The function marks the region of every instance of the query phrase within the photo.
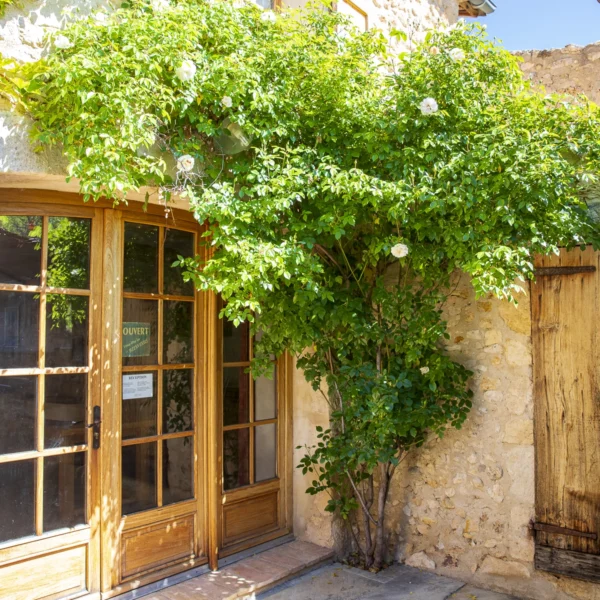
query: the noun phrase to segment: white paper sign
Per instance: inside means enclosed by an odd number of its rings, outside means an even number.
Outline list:
[[[123,375],[123,390],[122,394],[123,400],[149,398],[153,397],[153,375],[151,374],[129,374]]]

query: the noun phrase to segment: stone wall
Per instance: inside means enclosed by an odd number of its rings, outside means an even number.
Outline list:
[[[545,87],[548,92],[584,93],[596,103],[600,103],[600,41],[584,47],[569,45],[561,49],[524,51],[515,53],[524,60],[521,66],[525,74],[534,82]]]

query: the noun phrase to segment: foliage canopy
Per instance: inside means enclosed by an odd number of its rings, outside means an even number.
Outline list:
[[[43,60],[11,76],[34,120],[37,143],[61,145],[87,199],[107,196],[121,201],[129,191],[148,185],[158,187],[166,201],[173,192],[187,197],[198,222],[207,224],[207,258],[180,259],[199,288],[219,293],[227,301],[222,314],[236,322],[259,319],[262,332],[255,372],[268,364],[270,354],[295,353],[314,389],[323,389],[332,406],[332,425],[303,459],[302,468],[316,474],[310,492],[332,491],[330,507],[351,521],[356,507],[364,512],[365,565],[381,567],[385,542],[383,513],[390,477],[406,452],[433,431],[441,434],[448,424],[460,428],[470,408],[469,372],[443,353],[443,339],[447,336],[442,307],[453,271],[470,274],[477,293],[513,298],[517,280],[532,277],[533,254],[600,241],[580,191],[594,182],[600,166],[600,121],[597,108],[582,100],[535,94],[524,81],[515,58],[489,41],[479,25],[453,27],[432,32],[411,52],[394,52],[382,32],[354,32],[341,15],[316,7],[274,15],[251,5],[183,0],[175,4],[135,0],[106,18],[82,20],[69,26],[60,45]],[[395,42],[403,42],[404,32],[391,32]]]

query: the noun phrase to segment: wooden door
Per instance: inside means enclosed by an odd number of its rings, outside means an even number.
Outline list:
[[[600,287],[599,254],[589,247],[585,250],[562,251],[560,256],[544,257],[537,260],[537,281],[532,287],[532,312],[534,359],[536,483],[536,547],[535,562],[537,568],[578,578],[600,582],[600,335]]]
[[[199,339],[203,321],[193,283],[183,281],[180,271],[171,267],[178,256],[195,256],[198,244],[197,226],[193,220],[168,220],[139,213],[112,211],[107,217],[107,260],[105,297],[112,299],[113,307],[108,302],[106,322],[113,319],[106,344],[112,351],[105,363],[107,417],[105,461],[111,466],[103,483],[108,497],[103,550],[104,577],[103,588],[107,595],[113,595],[207,562],[206,515],[203,509],[204,485],[204,400],[199,382]]]
[[[289,459],[290,426],[287,408],[289,371],[285,358],[274,362],[271,377],[259,377],[255,381],[247,371],[252,360],[253,346],[248,324],[244,322],[236,328],[231,321],[221,320],[219,324],[219,380],[220,414],[219,456],[221,495],[219,522],[219,557],[223,557],[270,540],[290,532]]]
[[[100,405],[99,358],[102,218],[101,211],[90,208],[20,202],[12,191],[4,190],[0,218],[0,425],[0,597],[17,600],[69,598],[99,594],[98,425],[91,427]]]

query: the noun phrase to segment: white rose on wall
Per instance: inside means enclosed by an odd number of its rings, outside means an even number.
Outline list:
[[[398,243],[391,248],[391,254],[396,258],[402,258],[408,255],[409,251],[409,249],[407,245],[402,243]]]
[[[423,100],[420,105],[420,109],[423,115],[428,115],[436,113],[439,109],[438,105],[435,99],[428,97]]]
[[[181,65],[177,68],[175,72],[177,77],[182,81],[188,81],[194,78],[197,69],[194,62],[190,60],[184,60]]]
[[[221,103],[224,107],[229,108],[233,107],[232,106],[232,98],[228,96],[224,96],[221,101]]]
[[[59,49],[67,49],[72,47],[73,45],[71,41],[66,36],[62,35],[58,35],[54,40],[54,46]]]
[[[261,15],[261,20],[274,23],[276,20],[276,16],[274,12],[270,10],[265,10]]]
[[[425,374],[429,373],[429,367],[425,366],[423,367],[421,367],[420,370],[421,374],[425,375]]]
[[[194,167],[195,162],[193,157],[189,155],[183,155],[177,159],[177,167],[179,171],[184,172],[190,172]]]
[[[455,61],[461,61],[465,59],[465,52],[460,48],[455,48],[449,51],[449,56]]]

